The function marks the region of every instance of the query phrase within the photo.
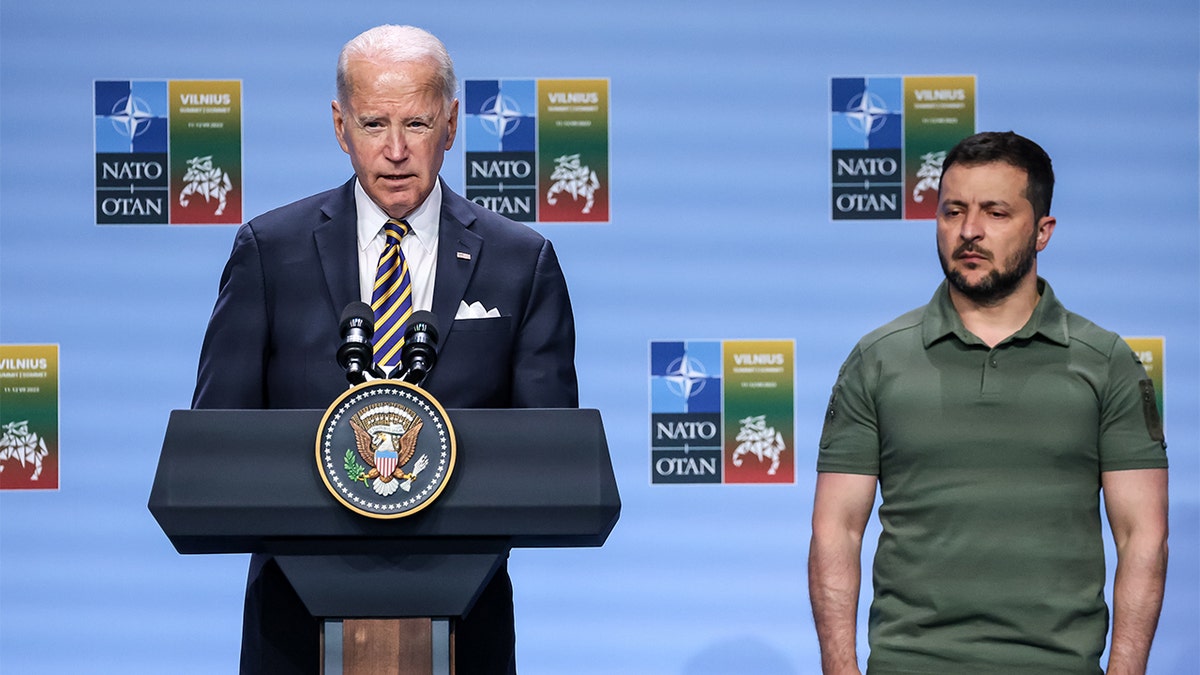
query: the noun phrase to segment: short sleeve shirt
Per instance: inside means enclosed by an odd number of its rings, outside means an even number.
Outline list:
[[[882,529],[874,563],[874,595],[869,624],[871,673],[990,672],[1097,672],[1106,637],[1108,611],[1103,596],[1105,569],[1099,509],[1100,472],[1167,467],[1165,444],[1151,383],[1135,355],[1120,337],[1066,310],[1039,278],[1040,301],[1025,327],[992,349],[964,328],[943,281],[929,305],[904,315],[862,338],[843,365],[831,397],[820,444],[818,471],[878,475],[882,500],[879,512]]]

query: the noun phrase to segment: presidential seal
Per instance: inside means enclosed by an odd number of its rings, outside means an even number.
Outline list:
[[[449,420],[440,404],[422,388],[396,380],[374,380],[351,387],[333,403],[324,415],[316,440],[316,461],[323,481],[334,497],[349,509],[369,517],[387,519],[403,517],[420,511],[438,498],[452,473],[456,457],[455,437]]]

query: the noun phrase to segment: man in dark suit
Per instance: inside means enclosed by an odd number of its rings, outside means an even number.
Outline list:
[[[370,302],[377,261],[385,247],[384,222],[402,219],[411,229],[400,245],[411,273],[413,310],[433,310],[441,333],[438,363],[422,385],[446,407],[577,407],[573,319],[565,281],[551,244],[533,230],[479,207],[451,192],[437,177],[445,154],[455,139],[458,109],[454,66],[439,39],[413,27],[382,26],[363,33],[343,47],[337,69],[337,99],[331,104],[335,131],[356,175],[342,186],[269,212],[241,226],[221,279],[219,294],[202,350],[193,408],[327,408],[348,384],[336,360],[341,312],[352,301]],[[316,673],[319,665],[319,627],[269,556],[255,555],[251,560],[243,628],[242,673]],[[515,672],[512,588],[504,566],[456,630],[455,666],[460,674]]]

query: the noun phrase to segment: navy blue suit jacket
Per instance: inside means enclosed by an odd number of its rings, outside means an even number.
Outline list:
[[[347,304],[360,299],[354,180],[340,187],[284,206],[253,219],[240,228],[220,282],[219,294],[202,347],[192,408],[247,409],[272,408],[325,409],[349,386],[337,359],[340,317]],[[574,322],[565,281],[551,243],[531,229],[482,208],[453,193],[444,184],[432,309],[441,333],[438,361],[423,385],[445,408],[574,407],[578,402],[574,357]],[[252,558],[243,631],[242,672],[309,673],[318,669],[318,628],[270,558],[256,555]],[[503,568],[456,631],[456,666],[459,673],[513,671],[511,585]],[[499,309],[499,318],[454,319],[463,301]]]
[[[326,408],[348,385],[334,355],[341,341],[338,324],[344,307],[359,298],[356,222],[352,180],[341,187],[268,212],[241,226],[220,283],[220,291],[203,345],[193,408]],[[573,318],[564,277],[550,242],[531,229],[497,215],[462,198],[444,186],[433,308],[441,334],[438,363],[423,385],[446,407],[575,407],[577,403]],[[461,301],[499,310],[500,318],[454,320]]]

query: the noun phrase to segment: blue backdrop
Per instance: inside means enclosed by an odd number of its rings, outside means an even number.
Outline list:
[[[624,503],[623,517],[603,549],[514,551],[511,567],[516,589],[519,659],[523,673],[813,673],[819,668],[805,575],[816,445],[826,399],[839,365],[861,334],[928,299],[939,278],[931,222],[829,220],[829,84],[831,76],[965,74],[978,77],[978,129],[1014,129],[1040,142],[1053,157],[1059,181],[1053,208],[1060,224],[1039,268],[1068,307],[1121,334],[1165,336],[1165,415],[1171,463],[1171,564],[1165,604],[1151,663],[1153,673],[1191,673],[1200,661],[1200,469],[1198,465],[1200,254],[1198,235],[1198,104],[1200,12],[1197,2],[857,2],[363,3],[230,1],[93,3],[2,0],[0,15],[0,344],[59,344],[61,364],[61,490],[0,493],[0,670],[6,673],[126,672],[220,673],[236,669],[246,556],[178,556],[145,508],[169,411],[189,405],[199,348],[234,227],[95,226],[92,81],[111,79],[241,79],[246,217],[344,182],[351,170],[333,135],[329,109],[336,52],[352,35],[379,23],[413,23],[444,38],[462,79],[599,77],[611,79],[611,223],[538,226],[558,248],[577,312],[581,404],[602,410]],[[796,344],[796,484],[779,486],[652,486],[649,477],[648,343],[690,339],[785,338]],[[449,152],[443,177],[459,192],[464,182],[461,145]]]

